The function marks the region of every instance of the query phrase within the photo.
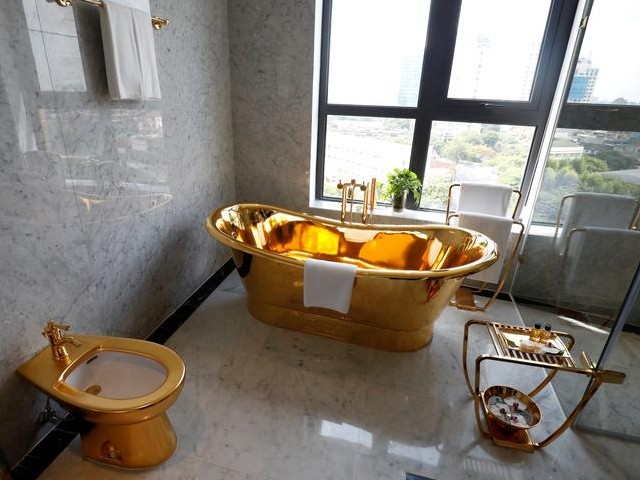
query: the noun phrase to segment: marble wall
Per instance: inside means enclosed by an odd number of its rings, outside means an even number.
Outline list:
[[[229,35],[231,66],[234,144],[238,200],[267,203],[298,209],[307,209],[309,202],[309,172],[311,141],[315,0],[275,0],[268,2],[245,0],[229,1]]]
[[[162,101],[110,101],[107,94],[97,8],[89,6],[62,8],[47,0],[12,0],[0,2],[0,448],[13,464],[37,436],[36,416],[45,400],[13,372],[17,366],[46,344],[40,333],[47,318],[70,324],[74,332],[144,337],[227,259],[229,254],[207,235],[202,223],[208,211],[235,199],[231,113],[227,0],[151,1],[152,13],[171,19],[171,26],[154,34],[162,93]]]

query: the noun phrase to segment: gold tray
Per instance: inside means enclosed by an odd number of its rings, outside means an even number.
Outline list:
[[[559,351],[558,353],[540,352],[532,352],[518,347],[521,341],[529,338],[532,329],[528,328],[506,326],[493,324],[496,330],[499,338],[505,348],[509,350],[549,357],[558,357],[571,358],[571,355],[561,338],[553,332],[551,332],[551,337],[547,340],[547,344],[551,344],[551,346]]]

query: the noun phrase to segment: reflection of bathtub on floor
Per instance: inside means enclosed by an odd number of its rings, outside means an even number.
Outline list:
[[[451,226],[346,225],[339,222],[260,204],[240,204],[217,210],[206,219],[206,226],[210,234],[231,248],[234,260],[248,294],[248,308],[256,318],[274,325],[386,350],[409,351],[421,348],[431,340],[434,323],[465,277],[489,267],[497,258],[496,244],[482,234]],[[304,308],[303,303],[303,280],[304,262],[307,257],[353,264],[358,267],[349,310],[346,315],[324,308]]]

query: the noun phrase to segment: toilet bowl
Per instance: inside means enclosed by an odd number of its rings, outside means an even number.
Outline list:
[[[80,335],[73,337],[74,346],[65,348],[64,356],[58,358],[47,348],[18,368],[18,373],[28,380],[40,390],[66,408],[92,423],[92,428],[80,434],[83,456],[99,462],[129,468],[143,468],[155,466],[167,460],[177,448],[177,438],[165,412],[179,396],[184,383],[185,367],[181,358],[169,348],[147,341],[127,338]]]

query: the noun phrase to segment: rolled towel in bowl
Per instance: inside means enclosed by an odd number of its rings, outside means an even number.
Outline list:
[[[353,286],[357,269],[356,266],[342,263],[313,259],[307,259],[304,264],[304,307],[321,307],[337,311],[344,314],[348,312],[350,305]]]

